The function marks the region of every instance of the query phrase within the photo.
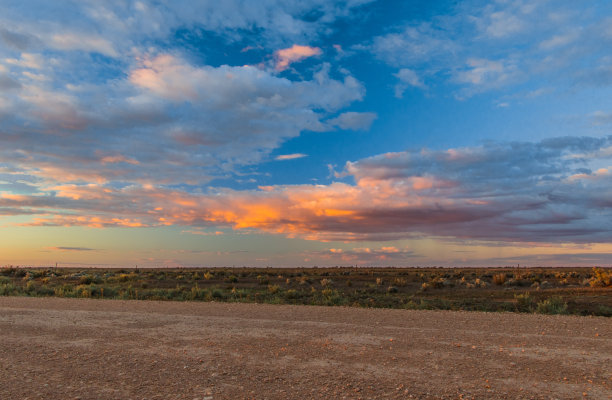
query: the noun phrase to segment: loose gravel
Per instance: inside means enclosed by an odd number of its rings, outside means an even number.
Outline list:
[[[4,297],[0,301],[0,399],[412,399],[576,399],[581,398],[612,399],[612,319],[599,317],[553,316],[501,313],[399,310],[277,305]]]

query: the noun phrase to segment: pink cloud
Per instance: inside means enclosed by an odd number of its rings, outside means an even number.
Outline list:
[[[297,62],[309,57],[316,56],[322,54],[321,49],[317,47],[303,46],[294,44],[292,47],[284,49],[278,50],[275,54],[276,63],[275,70],[282,71],[288,68],[291,63]]]
[[[288,160],[298,159],[300,158],[307,157],[307,155],[302,153],[296,153],[292,154],[289,154],[276,156],[275,159],[275,160],[279,161]]]

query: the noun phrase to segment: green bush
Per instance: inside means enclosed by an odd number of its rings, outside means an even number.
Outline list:
[[[527,292],[523,294],[514,295],[514,297],[516,301],[516,310],[520,312],[531,312],[533,311],[534,301],[528,292]]]
[[[4,275],[5,276],[14,276],[17,269],[15,267],[9,266],[11,267],[4,267],[0,270],[0,274]]]
[[[565,303],[561,297],[556,296],[547,299],[543,301],[537,303],[536,312],[542,314],[567,314],[567,303]]]
[[[10,283],[6,283],[4,284],[0,284],[0,296],[8,296],[18,294],[19,290],[18,289],[14,284]]]
[[[600,305],[595,313],[595,315],[608,317],[612,317],[612,307],[607,306],[603,305]]]
[[[55,294],[53,289],[45,285],[44,285],[37,288],[34,294],[37,296],[52,296]]]

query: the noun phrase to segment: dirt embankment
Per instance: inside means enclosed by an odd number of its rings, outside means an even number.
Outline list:
[[[333,398],[360,399],[448,398],[543,399],[612,398],[612,319],[583,317],[434,311],[416,311],[322,307],[210,303],[157,302],[5,297],[0,299],[0,399],[240,399]]]

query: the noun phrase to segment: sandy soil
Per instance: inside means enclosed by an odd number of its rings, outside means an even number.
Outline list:
[[[242,304],[159,302],[0,297],[0,399],[283,399],[332,398],[361,399],[448,398],[543,399],[612,398],[612,319],[583,317],[429,311],[416,311]]]

